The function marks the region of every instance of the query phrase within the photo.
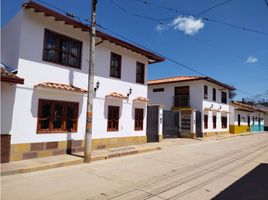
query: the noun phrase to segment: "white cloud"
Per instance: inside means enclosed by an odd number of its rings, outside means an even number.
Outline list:
[[[156,30],[159,32],[163,32],[161,31],[168,29],[168,25],[159,24],[156,26]]]
[[[258,62],[258,59],[256,57],[250,56],[249,56],[246,61],[246,63],[254,64],[254,63]]]
[[[200,18],[198,19],[196,19],[192,16],[182,17],[184,16],[180,16],[176,18],[170,23],[165,25],[162,24],[158,25],[157,24],[156,30],[159,32],[163,32],[161,31],[166,30],[171,27],[172,28],[175,30],[178,30],[183,32],[187,35],[192,35],[196,34],[199,30],[203,28],[205,24],[204,24]]]
[[[184,17],[182,17],[181,16],[176,18],[172,21],[171,25],[175,30],[179,30],[184,32],[187,35],[193,35],[198,32],[198,31],[204,27],[204,24],[201,19],[196,19],[192,16]]]

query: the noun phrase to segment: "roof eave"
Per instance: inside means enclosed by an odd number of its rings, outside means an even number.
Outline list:
[[[24,2],[23,7],[27,9],[32,8],[37,12],[41,12],[45,13],[45,16],[50,16],[55,18],[55,20],[60,21],[64,21],[65,23],[66,24],[71,25],[75,28],[79,28],[83,31],[88,32],[90,32],[90,27],[71,18],[64,15],[32,1],[27,2],[29,3],[25,3]],[[96,35],[104,40],[107,40],[121,46],[126,48],[134,52],[141,54],[146,57],[150,60],[149,63],[150,64],[164,61],[165,59],[160,56],[141,48],[136,46],[132,44],[119,39],[107,34],[100,31],[96,31]]]
[[[12,83],[19,84],[24,84],[24,79],[22,78],[17,77],[13,77],[1,76],[1,81],[4,82]]]

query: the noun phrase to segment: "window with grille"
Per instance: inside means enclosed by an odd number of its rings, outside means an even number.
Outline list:
[[[208,115],[204,115],[204,129],[208,129]]]
[[[139,83],[144,84],[145,70],[145,65],[143,63],[137,62],[136,67],[136,83]]]
[[[119,78],[120,80],[121,76],[121,62],[122,58],[121,55],[116,54],[112,52],[111,54],[110,67],[110,76],[115,78]]]
[[[75,102],[56,101],[52,100],[48,100],[40,99],[38,105],[38,114],[37,133],[45,133],[66,132],[76,132],[77,130],[78,118],[78,109],[79,103]]]
[[[206,85],[204,85],[204,99],[208,99],[208,86]]]
[[[222,128],[227,128],[227,117],[222,116],[221,118]]]
[[[119,123],[119,106],[108,106],[108,120],[107,131],[118,131]]]
[[[143,130],[143,125],[144,111],[145,110],[136,108],[135,111],[135,131]]]
[[[43,60],[46,61],[66,66],[80,69],[81,67],[81,60],[82,42],[64,35],[45,29],[44,47],[43,52]]]
[[[217,122],[217,117],[215,116],[213,116],[213,129],[216,129],[217,125],[216,126]]]

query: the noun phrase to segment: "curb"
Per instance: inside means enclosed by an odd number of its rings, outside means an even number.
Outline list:
[[[76,158],[73,160],[61,162],[49,163],[43,164],[39,164],[39,166],[35,166],[31,167],[32,166],[23,167],[16,169],[7,170],[3,171],[1,169],[1,176],[5,176],[17,174],[27,173],[44,170],[50,169],[64,167],[79,164],[83,163],[83,158]],[[159,147],[155,147],[140,149],[135,149],[130,151],[124,152],[112,153],[108,155],[103,155],[93,156],[91,160],[92,161],[96,161],[109,159],[131,155],[135,155],[136,154],[149,152],[154,151],[161,150],[162,148],[158,146]]]

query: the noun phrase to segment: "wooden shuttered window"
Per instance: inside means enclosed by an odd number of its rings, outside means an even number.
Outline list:
[[[227,128],[227,117],[223,116],[221,118],[222,128]]]
[[[139,83],[144,84],[145,74],[145,65],[143,63],[137,62],[136,67],[136,83]]]
[[[213,88],[213,101],[216,101],[216,90],[217,89]]]
[[[208,99],[208,86],[206,85],[204,85],[204,99]]]
[[[223,103],[227,103],[227,93],[225,92],[221,92],[221,102]]]
[[[141,109],[136,108],[135,111],[135,123],[134,127],[135,131],[138,131],[143,130],[143,125],[144,111],[145,110]]]
[[[217,117],[215,116],[213,116],[213,129],[216,129],[217,128],[217,124],[216,126],[217,122]]]
[[[108,114],[107,131],[118,131],[119,125],[119,110],[120,110],[119,106],[108,106]]]
[[[121,55],[116,54],[112,52],[111,54],[110,67],[110,76],[115,78],[119,78],[120,80],[121,76],[121,62],[122,58]]]
[[[75,132],[77,131],[78,121],[78,111],[79,103],[73,102],[57,101],[40,99],[38,105],[38,114],[37,133],[47,133],[68,132]]]
[[[80,69],[81,67],[82,44],[82,42],[64,35],[45,29],[44,45],[43,54],[43,60],[46,61],[70,67]]]
[[[208,129],[208,115],[204,115],[204,129]]]

